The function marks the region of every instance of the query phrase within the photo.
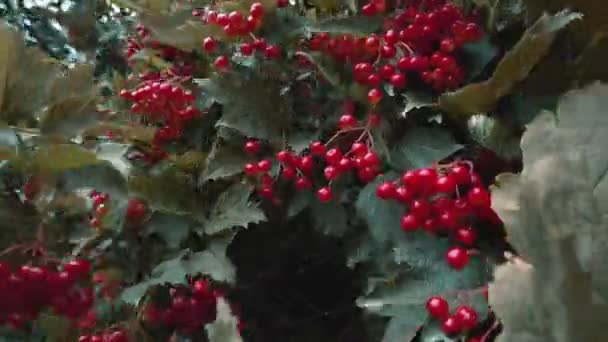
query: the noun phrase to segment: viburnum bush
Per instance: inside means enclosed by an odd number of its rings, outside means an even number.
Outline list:
[[[131,341],[314,341],[385,342],[598,341],[605,306],[603,253],[607,244],[602,199],[606,200],[604,152],[607,121],[600,116],[608,87],[598,83],[564,94],[564,90],[586,83],[584,61],[597,42],[581,45],[576,31],[562,30],[575,20],[586,25],[582,14],[573,12],[535,13],[535,1],[372,0],[368,2],[261,0],[144,0],[140,1],[61,1],[40,5],[4,3],[0,40],[0,229],[0,334],[2,341],[126,342]],[[573,83],[557,90],[532,91],[541,76],[545,60],[577,57],[563,72]]]

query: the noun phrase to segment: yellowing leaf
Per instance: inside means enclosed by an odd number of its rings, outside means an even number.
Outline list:
[[[473,115],[492,111],[499,99],[510,93],[515,85],[526,78],[534,67],[548,52],[558,32],[574,20],[582,18],[581,14],[565,10],[554,15],[545,14],[526,30],[519,42],[504,56],[496,68],[491,78],[483,82],[470,84],[454,92],[446,93],[439,97],[439,106],[445,111],[455,116],[466,117]]]

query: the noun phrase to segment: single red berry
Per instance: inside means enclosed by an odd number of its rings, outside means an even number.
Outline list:
[[[396,191],[395,187],[393,183],[389,181],[388,181],[381,183],[377,188],[376,193],[377,197],[378,197],[385,200],[393,198],[396,196]]]
[[[381,90],[377,88],[372,88],[368,93],[368,102],[373,105],[375,105],[379,103],[382,99],[383,95]]]
[[[272,59],[276,59],[280,57],[282,52],[280,46],[278,45],[268,45],[264,51],[264,54],[267,58]]]
[[[259,170],[256,164],[251,163],[247,163],[246,165],[245,163],[244,170],[245,174],[252,176],[258,173],[259,171]]]
[[[420,227],[420,223],[414,215],[408,214],[406,214],[402,216],[400,223],[401,229],[404,231],[413,231]]]
[[[96,209],[96,214],[99,216],[105,216],[109,211],[109,206],[108,206],[105,204],[100,204]]]
[[[289,2],[289,0],[277,0],[277,7],[282,8],[288,6]]]
[[[409,213],[413,215],[417,218],[417,220],[422,222],[427,218],[428,218],[431,213],[431,206],[429,202],[423,199],[414,199],[416,200],[412,201],[409,209]]]
[[[90,341],[93,342],[103,342],[104,338],[102,335],[91,335],[90,337]]]
[[[216,23],[220,26],[224,26],[229,24],[229,21],[228,14],[224,13],[219,13],[216,18]]]
[[[253,140],[249,140],[245,143],[244,147],[244,151],[248,154],[251,155],[255,155],[260,152],[261,147],[260,143],[257,141]]]
[[[450,38],[444,38],[440,43],[440,48],[443,52],[448,53],[452,53],[456,48],[456,44],[454,40]]]
[[[205,52],[210,53],[212,52],[216,49],[217,45],[217,41],[212,37],[206,37],[203,41],[203,50],[204,48]]]
[[[214,62],[215,67],[216,67],[219,69],[224,69],[229,67],[230,61],[228,57],[223,55],[217,57]]]
[[[456,187],[457,185],[455,180],[453,176],[449,175],[446,176],[438,177],[435,183],[435,190],[438,192],[448,194],[452,194],[456,191]]]
[[[394,88],[399,89],[404,88],[406,84],[406,76],[400,73],[396,73],[391,76],[389,81]]]
[[[404,203],[408,203],[413,200],[414,195],[409,189],[403,186],[401,186],[396,188],[395,193],[395,197],[399,202]]]
[[[267,44],[266,40],[263,38],[256,38],[253,44],[256,50],[261,51],[265,51]]]
[[[293,167],[284,167],[281,174],[284,180],[293,180],[297,176],[297,172],[295,168]]]
[[[240,45],[240,51],[242,55],[246,56],[250,56],[253,54],[254,50],[254,46],[250,43],[245,42]]]
[[[352,115],[348,114],[343,114],[339,119],[338,123],[338,127],[341,129],[347,129],[356,126],[357,122],[356,118]]]
[[[305,190],[312,188],[312,183],[308,179],[304,177],[301,177],[297,179],[295,183],[296,189],[300,191]]]
[[[457,165],[449,169],[449,175],[452,176],[457,185],[465,185],[470,183],[471,181],[471,175],[470,171],[468,167],[463,165]]]
[[[327,202],[331,201],[333,196],[331,188],[327,187],[321,187],[317,192],[317,196],[319,200],[323,203],[327,203]]]
[[[259,2],[254,2],[250,7],[250,15],[254,17],[254,18],[258,18],[258,19],[262,17],[264,13],[264,9],[263,4]]]
[[[129,199],[128,204],[126,212],[126,218],[134,220],[143,218],[146,214],[147,210],[146,206],[141,200],[137,199]]]
[[[367,146],[363,143],[359,142],[352,143],[351,150],[355,156],[364,156],[368,151],[368,150]]]
[[[438,230],[439,226],[439,224],[435,218],[429,218],[425,220],[423,224],[423,229],[428,232],[433,233],[434,233]]]
[[[456,309],[454,316],[461,322],[463,328],[468,330],[475,328],[478,322],[478,317],[477,313],[473,308],[466,306],[461,306]]]
[[[368,183],[374,180],[378,174],[378,173],[374,167],[364,166],[365,167],[361,167],[357,172],[357,175],[359,180],[364,183]]]
[[[103,225],[103,221],[98,218],[91,218],[89,221],[90,226],[97,229],[102,227]]]
[[[372,2],[371,2],[364,5],[361,10],[364,15],[367,16],[373,16],[377,14],[378,12],[377,6]]]
[[[340,174],[338,168],[330,165],[330,166],[325,167],[324,171],[324,175],[326,179],[326,180],[331,181],[337,179]]]
[[[314,167],[314,161],[312,157],[313,156],[308,155],[304,156],[298,161],[297,166],[304,174],[309,175],[312,171]]]
[[[436,296],[428,299],[426,303],[426,308],[428,312],[432,317],[440,319],[449,316],[449,305],[447,301],[442,297]]]
[[[391,78],[395,73],[395,69],[393,65],[389,64],[386,64],[381,67],[380,72],[381,77],[387,80]]]
[[[447,335],[455,335],[459,334],[462,330],[462,325],[460,321],[457,318],[453,317],[447,317],[442,323],[442,328],[443,332]]]
[[[435,169],[429,168],[425,168],[423,169],[419,169],[416,173],[418,183],[417,188],[424,194],[428,194],[433,192],[435,187],[435,183],[437,178],[437,173]]]
[[[456,230],[456,240],[462,243],[466,246],[470,246],[474,245],[477,239],[477,235],[475,231],[471,228],[467,227],[462,227]]]
[[[331,165],[338,165],[343,156],[342,152],[337,148],[332,148],[326,152],[325,157],[326,162]]]
[[[318,141],[312,141],[309,146],[310,152],[312,155],[319,156],[323,156],[325,153],[325,147],[322,142]]]
[[[346,172],[350,170],[353,166],[352,160],[351,159],[347,157],[343,157],[338,164],[337,167],[340,172]]]
[[[469,202],[473,207],[480,208],[487,208],[491,206],[491,202],[490,195],[486,190],[481,187],[472,187],[467,194],[467,198]]]
[[[78,340],[78,342],[91,342],[91,337],[88,335],[81,335]]]
[[[265,186],[258,190],[258,193],[261,198],[267,199],[269,200],[273,198],[274,194],[274,192],[271,186]]]
[[[104,337],[104,342],[129,342],[128,334],[125,331],[121,330],[120,330],[112,332]]]
[[[446,256],[446,260],[449,265],[455,269],[460,270],[464,268],[468,264],[469,258],[468,252],[464,248],[458,247],[452,247],[447,251]]]
[[[265,159],[258,162],[257,165],[258,170],[262,172],[267,172],[271,170],[272,168],[272,161],[269,159]]]
[[[381,164],[381,161],[375,152],[371,151],[369,151],[363,156],[362,161],[362,166],[367,167],[373,167],[377,166]]]
[[[453,210],[447,210],[441,213],[439,217],[439,221],[441,225],[449,230],[455,229],[458,226],[459,222],[458,215],[457,215],[455,210],[451,209]]]
[[[290,152],[286,150],[282,150],[277,153],[276,158],[279,162],[285,164],[289,164],[293,162],[293,160],[292,156]]]
[[[377,87],[381,85],[382,83],[382,79],[380,75],[376,73],[373,73],[368,76],[365,83],[371,87]]]
[[[72,279],[78,279],[87,276],[91,269],[91,265],[89,261],[85,259],[73,259],[63,264],[63,268],[65,272],[69,274]]]

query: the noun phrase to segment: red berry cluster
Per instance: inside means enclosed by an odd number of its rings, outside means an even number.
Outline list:
[[[318,188],[316,195],[321,202],[330,202],[333,197],[331,183],[344,174],[355,171],[360,181],[366,183],[373,181],[378,174],[381,161],[377,154],[364,143],[357,141],[352,144],[350,150],[345,153],[338,147],[327,149],[325,144],[320,141],[314,141],[309,144],[308,152],[302,155],[295,154],[287,150],[281,150],[276,155],[276,159],[281,166],[280,177],[285,181],[293,183],[297,191],[304,191],[313,188],[313,171],[317,168],[322,168],[324,178],[328,185]],[[264,159],[255,163],[247,163],[243,169],[248,176],[257,177],[261,180],[261,187],[258,191],[260,197],[267,199],[273,199],[274,193],[273,188],[274,180],[269,173],[272,167],[272,159]],[[260,142],[253,140],[248,140],[244,146],[245,152],[251,155],[258,155],[260,148]]]
[[[191,335],[197,331],[206,324],[214,321],[216,316],[216,307],[217,299],[222,296],[220,292],[213,290],[212,286],[206,279],[201,279],[193,282],[188,286],[182,286],[170,288],[171,302],[168,307],[162,307],[152,304],[148,304],[143,310],[143,319],[145,323],[155,327],[161,326],[172,331],[176,330],[183,335]]]
[[[483,33],[477,24],[466,19],[462,9],[456,5],[439,0],[437,1],[426,1],[422,4],[416,3],[397,11],[394,17],[387,20],[386,31],[382,35],[372,34],[366,37],[356,38],[351,35],[330,36],[327,32],[316,34],[310,41],[310,49],[326,52],[340,62],[350,61],[353,65],[353,75],[356,82],[370,87],[367,100],[373,105],[381,101],[383,94],[381,88],[382,82],[387,82],[398,90],[406,86],[409,78],[416,78],[439,92],[458,87],[464,78],[464,72],[457,60],[458,51],[464,44],[482,39]],[[371,16],[384,11],[384,0],[373,0],[362,8],[363,13]]]
[[[55,314],[62,315],[74,320],[86,313],[93,306],[94,297],[93,288],[86,286],[82,283],[89,276],[91,269],[91,265],[86,259],[75,259],[53,267],[49,266],[42,266],[22,265],[16,271],[12,270],[8,263],[0,262],[0,324],[7,324],[16,329],[23,328],[25,324],[36,319],[39,313],[46,308],[50,307]]]
[[[125,330],[121,329],[112,329],[100,333],[88,335],[81,335],[78,340],[78,342],[129,342],[129,338],[128,334]]]
[[[471,170],[468,163],[455,163],[444,169],[426,168],[404,172],[399,180],[394,182],[388,181],[379,185],[376,192],[378,197],[385,200],[393,200],[404,204],[407,208],[401,219],[401,229],[407,232],[416,230],[420,228],[433,233],[447,233],[457,242],[466,248],[458,246],[450,248],[446,254],[446,260],[454,269],[461,269],[465,267],[469,259],[466,247],[471,247],[476,243],[477,233],[471,225],[474,219],[486,220],[496,222],[497,217],[491,208],[490,194],[481,183],[479,176]]]
[[[267,58],[272,59],[281,58],[282,52],[280,45],[269,45],[264,38],[249,38],[254,37],[252,33],[258,29],[262,24],[265,11],[263,4],[259,2],[256,2],[251,5],[246,18],[240,11],[233,11],[229,13],[221,13],[211,10],[204,13],[198,12],[204,23],[208,25],[217,25],[222,27],[225,34],[230,37],[240,37],[248,40],[241,43],[239,47],[240,54],[244,56],[251,56],[257,51],[261,53]],[[203,41],[202,46],[203,50],[208,53],[215,53],[218,49],[218,41],[213,37],[206,37]],[[230,60],[228,56],[224,55],[218,55],[214,61],[214,66],[220,70],[227,70],[230,66]]]
[[[164,79],[159,79],[152,81],[142,81],[137,88],[132,90],[123,89],[120,93],[121,97],[134,102],[131,107],[131,111],[135,114],[141,114],[147,119],[162,125],[162,127],[157,130],[153,140],[153,144],[159,147],[166,143],[174,141],[181,137],[185,124],[200,114],[199,110],[193,105],[195,98],[191,91],[183,88],[180,85]]]
[[[94,210],[94,214],[89,222],[92,227],[98,229],[103,229],[103,217],[109,213],[110,209],[109,199],[110,197],[108,193],[101,193],[95,190],[93,190],[88,194],[92,201],[92,206]],[[129,199],[125,215],[128,221],[132,223],[140,223],[146,216],[147,212],[147,208],[144,202],[138,199]]]
[[[466,306],[461,306],[456,309],[453,315],[450,315],[449,303],[442,297],[436,296],[427,300],[426,304],[426,308],[430,316],[434,318],[442,321],[442,330],[448,335],[456,335],[461,333],[465,330],[473,329],[478,323],[478,314],[473,308]]]

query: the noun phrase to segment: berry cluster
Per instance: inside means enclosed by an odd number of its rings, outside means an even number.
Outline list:
[[[464,78],[464,72],[458,61],[458,51],[464,44],[477,41],[482,38],[483,33],[477,24],[465,18],[462,8],[445,1],[435,0],[433,1],[416,1],[387,20],[384,34],[372,34],[366,37],[356,38],[351,35],[332,36],[323,32],[315,35],[309,42],[309,48],[314,51],[321,51],[330,55],[335,59],[341,62],[349,61],[353,66],[353,77],[356,82],[370,87],[367,100],[373,105],[381,101],[383,94],[381,85],[385,81],[397,90],[403,89],[411,78],[421,81],[436,91],[440,92],[458,87]],[[375,15],[385,10],[384,0],[373,0],[361,8],[363,13],[370,16]]]
[[[94,212],[93,216],[89,222],[92,227],[96,229],[103,229],[103,219],[109,212],[111,210],[109,200],[110,197],[108,193],[101,193],[93,189],[89,194],[89,198],[91,199]],[[128,221],[132,223],[139,223],[146,217],[147,209],[145,203],[138,199],[129,199],[125,215]]]
[[[295,154],[288,150],[281,150],[276,155],[276,159],[280,165],[280,178],[284,181],[293,183],[297,191],[304,191],[313,188],[314,170],[322,170],[325,186],[320,187],[316,193],[318,200],[324,203],[331,201],[333,197],[331,183],[346,174],[355,171],[359,180],[364,183],[368,183],[374,180],[379,173],[381,161],[377,154],[364,142],[356,141],[352,144],[350,150],[345,153],[338,147],[329,148],[320,141],[314,141],[309,144],[307,152],[302,155]],[[245,173],[260,180],[262,186],[257,190],[260,197],[267,199],[274,199],[273,185],[275,181],[269,173],[273,164],[271,159],[263,159],[255,163],[247,163],[244,168]],[[250,140],[245,143],[244,151],[253,156],[257,155],[260,150],[260,141]]]
[[[421,228],[429,232],[440,234],[447,234],[464,247],[456,246],[449,249],[446,254],[446,260],[454,269],[463,269],[470,259],[466,248],[476,244],[477,234],[472,224],[476,220],[484,220],[496,222],[497,216],[491,208],[491,201],[489,193],[482,184],[478,175],[472,171],[468,163],[456,163],[443,169],[427,168],[404,172],[399,180],[394,182],[388,181],[382,183],[377,187],[376,195],[380,198],[386,200],[393,200],[404,204],[407,208],[401,219],[401,229],[407,233]]]
[[[16,329],[23,328],[25,324],[36,319],[39,313],[46,308],[50,307],[55,314],[62,315],[74,320],[86,313],[92,306],[94,299],[93,288],[84,285],[83,281],[88,277],[91,270],[91,265],[86,259],[75,259],[53,267],[49,266],[42,266],[22,265],[14,272],[6,262],[0,262],[0,324],[7,324]]]
[[[259,2],[256,2],[251,5],[246,18],[240,11],[234,11],[227,13],[221,13],[211,10],[206,12],[196,11],[195,15],[200,16],[204,23],[208,25],[214,25],[222,27],[224,34],[229,37],[239,37],[250,40],[240,42],[239,51],[242,56],[251,56],[257,51],[261,53],[268,59],[279,59],[282,55],[282,50],[280,46],[268,44],[264,38],[255,38],[253,34],[262,24],[265,11],[263,4]],[[218,51],[218,41],[213,37],[207,37],[203,40],[202,47],[205,52],[210,54]],[[227,55],[221,54],[214,59],[214,66],[219,70],[227,70],[230,66],[230,60]],[[278,3],[279,7],[284,7],[288,2],[280,1]]]
[[[212,289],[212,285],[206,279],[200,279],[193,282],[188,286],[171,287],[170,291],[171,301],[169,305],[161,307],[154,304],[148,304],[143,310],[143,319],[146,324],[155,327],[161,326],[171,331],[176,330],[181,334],[186,336],[191,335],[200,330],[202,326],[215,320],[216,314],[216,303],[221,293]]]
[[[120,93],[121,97],[134,102],[131,107],[131,111],[135,114],[145,115],[145,118],[162,126],[157,130],[153,140],[153,144],[159,147],[166,143],[174,141],[181,137],[185,124],[200,114],[199,110],[193,105],[195,98],[191,91],[183,88],[178,84],[166,79],[159,79],[152,81],[142,81],[137,88],[132,90],[123,89]]]
[[[78,342],[129,342],[129,335],[125,330],[121,329],[111,329],[113,330],[108,330],[101,333],[94,334],[88,335],[81,335],[78,340]]]
[[[434,318],[442,321],[442,330],[448,335],[456,335],[461,333],[465,330],[469,330],[475,328],[478,323],[478,314],[473,308],[466,306],[459,306],[451,316],[450,313],[449,303],[442,297],[437,296],[429,298],[426,303],[426,308],[430,316]]]

